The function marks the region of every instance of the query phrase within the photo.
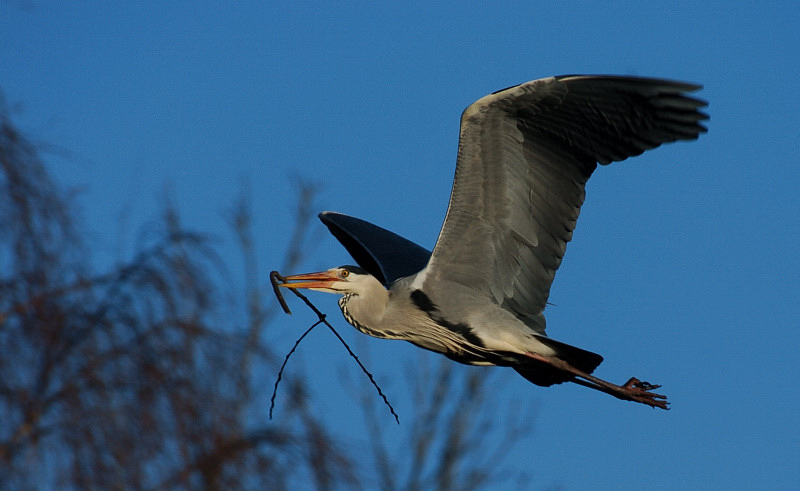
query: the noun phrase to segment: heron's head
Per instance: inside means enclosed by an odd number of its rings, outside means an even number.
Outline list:
[[[378,281],[366,271],[356,266],[342,266],[337,268],[333,268],[326,271],[288,276],[284,279],[288,282],[280,285],[280,286],[294,289],[299,288],[338,294],[346,294],[350,293],[359,294],[366,290],[374,282]]]

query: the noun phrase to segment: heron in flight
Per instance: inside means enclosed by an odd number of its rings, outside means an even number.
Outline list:
[[[686,94],[702,88],[693,84],[648,78],[570,75],[535,80],[492,93],[468,106],[462,115],[455,178],[444,223],[432,252],[373,224],[341,214],[325,212],[319,216],[360,265],[338,267],[321,272],[288,276],[282,286],[340,294],[339,305],[346,320],[361,332],[379,338],[404,340],[465,364],[508,366],[539,387],[572,381],[622,399],[668,409],[666,397],[651,391],[659,387],[633,378],[619,386],[591,375],[604,358],[597,354],[554,340],[546,335],[544,313],[552,283],[574,229],[584,197],[585,184],[598,165],[621,161],[668,142],[697,139],[708,116],[699,111],[707,103]]]

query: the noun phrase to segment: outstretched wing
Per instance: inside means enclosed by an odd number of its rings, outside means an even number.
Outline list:
[[[405,238],[383,228],[363,220],[335,212],[322,212],[318,216],[331,232],[347,250],[360,266],[374,276],[387,287],[399,278],[413,275],[423,269],[428,262],[431,255],[430,251]]]
[[[609,76],[560,76],[533,81],[496,92],[473,103],[462,113],[457,169],[447,214],[430,261],[418,279],[424,282],[424,289],[440,298],[456,285],[473,289],[476,295],[493,297],[496,302],[527,321],[533,327],[544,327],[541,313],[545,308],[552,282],[572,235],[584,197],[585,184],[597,165],[623,160],[668,142],[696,139],[705,129],[700,123],[708,117],[698,110],[707,104],[684,93],[700,89],[697,85],[656,79]]]

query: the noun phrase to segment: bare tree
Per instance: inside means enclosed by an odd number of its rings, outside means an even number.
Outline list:
[[[259,271],[250,224],[251,214],[245,192],[229,214],[245,271],[244,286],[230,288],[229,265],[215,253],[206,235],[185,230],[176,210],[167,204],[160,225],[149,231],[132,260],[99,273],[91,263],[91,252],[75,222],[70,197],[49,178],[37,147],[15,129],[0,98],[0,469],[0,485],[15,489],[45,487],[130,489],[285,489],[311,481],[317,489],[362,486],[377,479],[383,489],[475,489],[494,478],[493,471],[505,455],[501,448],[489,460],[479,441],[486,433],[509,427],[479,415],[485,401],[485,380],[474,371],[458,377],[447,364],[437,368],[438,387],[433,392],[419,381],[415,386],[419,411],[407,425],[412,458],[387,447],[380,436],[387,419],[378,415],[374,395],[364,402],[365,418],[376,436],[371,460],[350,455],[326,427],[302,376],[286,379],[281,421],[267,422],[263,409],[253,407],[257,391],[269,387],[280,358],[265,341],[277,311]],[[283,266],[293,269],[302,261],[316,188],[304,183],[298,187],[297,225]]]
[[[290,382],[293,423],[281,425],[254,424],[246,418],[251,377],[247,362],[254,356],[273,356],[254,341],[266,319],[257,300],[249,302],[250,323],[244,330],[222,315],[230,307],[219,303],[230,296],[216,286],[223,268],[203,235],[185,231],[175,210],[168,206],[158,229],[150,231],[143,247],[130,262],[97,274],[86,260],[88,249],[73,223],[69,197],[50,180],[36,148],[15,129],[2,107],[0,121],[0,407],[0,482],[12,487],[52,485],[84,487],[156,489],[270,486],[273,490],[286,487],[297,475],[313,476],[320,487],[354,482],[353,467],[308,407],[302,381]],[[302,236],[302,221],[296,236]]]

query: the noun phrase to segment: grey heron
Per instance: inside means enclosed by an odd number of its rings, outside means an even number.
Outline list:
[[[339,305],[346,321],[365,334],[380,338],[404,340],[465,364],[510,366],[530,382],[543,387],[570,381],[627,400],[667,409],[666,397],[651,391],[659,387],[633,378],[619,386],[591,375],[603,359],[600,355],[554,340],[546,335],[544,312],[554,276],[572,236],[585,194],[585,184],[598,165],[624,160],[667,142],[696,139],[706,129],[701,123],[709,117],[699,110],[707,104],[686,94],[701,89],[699,85],[651,78],[570,75],[535,80],[492,93],[467,106],[462,115],[455,177],[447,212],[437,241],[432,252],[375,225],[351,217],[328,212],[319,216],[362,267],[344,266],[320,272],[288,276],[282,286],[340,294]]]

